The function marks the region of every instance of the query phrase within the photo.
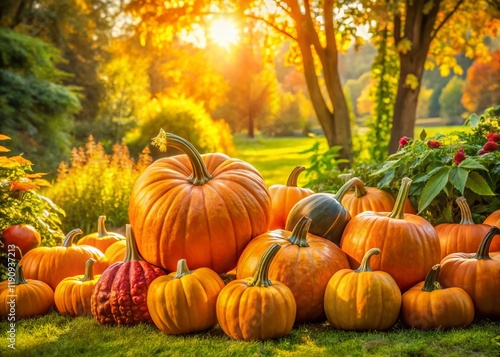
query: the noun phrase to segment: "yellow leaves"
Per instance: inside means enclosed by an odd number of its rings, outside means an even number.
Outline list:
[[[5,140],[10,140],[11,138],[3,134],[0,134],[0,141]]]
[[[436,64],[432,61],[428,60],[426,60],[424,65],[424,69],[427,71],[431,71],[435,68]]]
[[[405,79],[405,86],[411,88],[412,90],[416,90],[419,86],[419,81],[417,76],[413,74],[408,74]]]
[[[412,48],[412,41],[406,38],[402,38],[397,44],[396,47],[397,51],[403,54],[405,54],[409,52]]]
[[[0,152],[8,152],[11,150],[5,147],[0,145]]]
[[[18,155],[19,156],[7,157],[1,156],[0,159],[0,166],[6,168],[13,168],[15,167],[33,165],[30,161]]]

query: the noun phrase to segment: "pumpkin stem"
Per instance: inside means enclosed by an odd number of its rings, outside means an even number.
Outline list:
[[[435,264],[429,271],[426,276],[423,287],[422,286],[422,291],[431,292],[435,290],[439,290],[443,289],[441,285],[440,285],[438,281],[441,265],[439,264]]]
[[[342,182],[342,183],[346,183],[346,182],[354,177],[353,174],[349,173],[345,173],[347,174],[341,174],[338,176],[339,178]]]
[[[456,198],[456,203],[457,203],[460,209],[461,213],[461,219],[460,224],[466,224],[473,225],[475,224],[473,220],[471,211],[466,199],[464,196],[463,196]]]
[[[248,286],[252,286],[267,287],[272,285],[271,281],[268,277],[269,268],[273,259],[277,253],[281,246],[277,244],[273,244],[273,245],[269,247],[260,259],[258,265],[257,269],[253,277],[247,284]]]
[[[191,272],[188,267],[186,259],[180,259],[177,264],[177,269],[174,279],[182,278],[185,275],[191,274]]]
[[[404,177],[401,182],[401,186],[398,193],[393,209],[387,217],[399,219],[404,219],[404,210],[406,201],[408,197],[409,191],[412,181],[409,177]]]
[[[26,284],[29,283],[25,280],[23,271],[22,266],[22,265],[18,263],[16,267],[14,285]]]
[[[287,181],[286,186],[293,187],[297,187],[298,182],[298,178],[301,172],[302,172],[306,169],[305,168],[304,166],[296,166],[290,174]]]
[[[67,248],[72,246],[74,237],[78,235],[83,233],[81,229],[78,228],[74,229],[67,234],[61,246]]]
[[[335,199],[340,203],[342,199],[345,194],[354,186],[358,184],[363,184],[361,180],[356,177],[354,177],[342,185],[335,195]]]
[[[288,239],[289,242],[294,245],[298,245],[300,247],[309,247],[309,244],[307,242],[307,237],[308,233],[312,220],[312,219],[306,216],[302,216],[294,227],[291,235]]]
[[[126,250],[125,257],[123,261],[123,262],[138,261],[142,261],[143,259],[140,255],[137,246],[131,224],[126,224]]]
[[[81,280],[82,282],[94,280],[94,277],[93,267],[96,260],[92,258],[90,258],[86,261],[85,270],[85,274],[83,278]]]
[[[473,258],[476,259],[480,260],[482,259],[486,260],[490,259],[489,252],[490,245],[492,241],[495,236],[500,234],[500,228],[495,226],[492,226],[490,230],[488,231],[486,235],[482,240],[478,248],[477,252]]]
[[[199,152],[190,142],[183,138],[174,134],[166,132],[161,128],[158,136],[152,139],[152,144],[160,149],[160,151],[167,151],[167,147],[171,147],[179,150],[188,156],[190,162],[191,162],[193,173],[188,179],[193,185],[200,186],[212,179],[212,176],[209,172]]]
[[[109,235],[106,229],[105,225],[106,217],[105,215],[101,215],[98,219],[98,228],[97,233],[98,237],[104,237]]]
[[[361,263],[358,269],[357,269],[353,271],[358,273],[365,272],[371,272],[372,270],[370,264],[369,265],[370,260],[373,255],[379,255],[381,251],[380,250],[379,248],[370,248],[364,255]]]

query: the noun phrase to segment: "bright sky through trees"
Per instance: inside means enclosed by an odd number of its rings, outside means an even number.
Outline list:
[[[226,48],[237,43],[240,38],[239,31],[234,22],[230,20],[224,19],[217,19],[212,22],[210,27],[209,34],[210,38],[216,43],[220,46]]]

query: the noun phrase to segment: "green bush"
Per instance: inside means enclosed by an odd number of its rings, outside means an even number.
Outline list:
[[[53,186],[48,190],[47,195],[68,213],[62,223],[63,230],[67,232],[75,228],[81,228],[84,234],[88,234],[97,231],[97,223],[99,215],[106,215],[109,226],[116,227],[121,227],[128,223],[128,207],[130,194],[134,184],[139,175],[152,161],[148,148],[144,149],[136,163],[130,156],[128,148],[125,144],[114,144],[112,154],[107,154],[101,143],[96,143],[91,135],[84,149],[80,147],[72,150],[70,166],[64,161],[59,166],[57,179]]]

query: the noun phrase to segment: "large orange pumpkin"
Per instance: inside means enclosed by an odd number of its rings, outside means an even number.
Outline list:
[[[81,230],[77,228],[69,232],[66,237],[61,246],[49,247],[39,247],[32,250],[24,255],[20,262],[24,269],[24,274],[26,278],[40,280],[45,282],[54,290],[63,279],[70,276],[83,275],[85,272],[85,265],[88,259],[92,258],[96,260],[94,267],[94,272],[98,274],[102,273],[108,266],[108,260],[101,251],[94,247],[85,245],[80,245],[73,244],[73,240],[76,235],[83,234]]]
[[[239,256],[251,239],[262,233],[266,232],[269,225],[271,206],[270,194],[260,173],[251,165],[243,161],[218,153],[200,155],[193,145],[181,137],[165,132],[167,146],[182,150],[186,154],[158,159],[145,170],[135,184],[131,196],[129,210],[130,221],[134,228],[138,249],[145,260],[169,271],[175,271],[178,259],[186,259],[192,269],[207,267],[220,274],[228,271],[235,267]]]
[[[482,222],[491,226],[495,226],[500,227],[500,210],[497,210],[493,212]]]
[[[419,282],[424,280],[430,268],[440,262],[440,245],[439,238],[433,226],[422,217],[412,214],[404,213],[405,203],[412,180],[408,178],[403,178],[395,205],[391,212],[381,212],[365,211],[352,218],[347,225],[342,235],[341,248],[348,256],[352,268],[356,268],[366,252],[371,248],[378,247],[383,247],[381,255],[372,258],[372,269],[388,272],[396,281],[403,292]]]
[[[98,227],[97,232],[89,234],[83,237],[77,241],[77,245],[89,245],[98,248],[101,252],[105,253],[106,249],[111,245],[116,242],[121,240],[125,240],[124,236],[118,233],[112,232],[107,231],[105,226],[106,216],[101,214],[98,219]]]
[[[335,272],[341,269],[349,268],[349,263],[343,251],[334,243],[324,238],[308,233],[311,222],[311,218],[303,217],[297,224],[292,232],[279,229],[262,234],[251,241],[240,257],[237,267],[237,280],[253,276],[257,268],[259,260],[267,249],[275,243],[281,246],[269,269],[269,278],[273,281],[279,281],[291,289],[296,302],[297,308],[296,322],[324,320],[324,294],[327,283]]]
[[[489,224],[477,224],[473,221],[471,211],[466,199],[464,196],[457,198],[456,202],[460,209],[461,213],[461,221],[458,223],[443,223],[436,226],[435,227],[439,237],[441,245],[441,259],[452,253],[459,252],[476,252],[480,243],[491,227]],[[490,248],[494,251],[500,251],[500,238],[493,240]]]
[[[500,317],[500,304],[497,299],[500,295],[500,253],[489,253],[490,245],[495,236],[500,235],[500,228],[493,225],[480,244],[476,253],[453,253],[444,258],[441,262],[441,272],[439,280],[443,287],[458,287],[464,289],[471,297],[474,303],[476,313],[481,316],[494,317]]]
[[[272,209],[271,222],[268,230],[285,229],[288,214],[294,205],[301,199],[311,195],[314,193],[311,189],[305,188],[301,188],[297,186],[298,176],[305,170],[304,166],[296,166],[289,176],[286,185],[277,184],[269,186],[269,190],[272,201]]]

